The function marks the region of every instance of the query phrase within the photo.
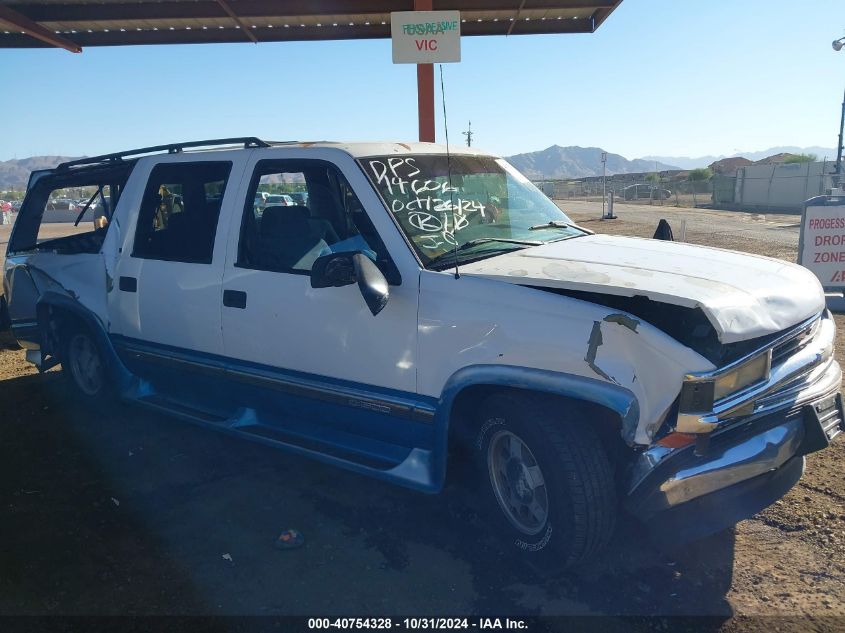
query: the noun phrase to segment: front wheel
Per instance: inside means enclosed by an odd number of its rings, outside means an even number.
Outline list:
[[[525,397],[500,394],[489,398],[481,408],[481,422],[473,447],[475,453],[479,480],[486,490],[487,504],[493,524],[504,543],[511,549],[544,565],[566,567],[584,561],[600,552],[608,543],[614,530],[617,508],[612,469],[598,437],[586,420],[579,419],[576,402],[567,411]]]

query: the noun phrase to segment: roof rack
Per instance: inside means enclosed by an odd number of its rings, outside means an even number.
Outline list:
[[[79,159],[62,163],[57,166],[56,170],[64,170],[71,167],[121,161],[128,157],[166,151],[171,154],[180,153],[186,148],[222,145],[243,144],[244,148],[270,147],[270,144],[256,137],[234,137],[236,138],[215,139],[154,146],[143,148]]]

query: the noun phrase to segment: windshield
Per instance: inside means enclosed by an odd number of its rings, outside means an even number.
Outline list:
[[[454,264],[455,257],[448,255],[458,249],[458,261],[481,258],[545,242],[585,235],[585,231],[573,226],[571,220],[550,200],[526,178],[505,161],[488,156],[444,155],[413,155],[402,156],[371,157],[360,160],[362,166],[414,247],[424,266],[435,268]]]

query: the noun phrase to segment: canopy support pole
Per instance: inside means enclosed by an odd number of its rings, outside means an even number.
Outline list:
[[[417,64],[417,71],[419,138],[420,142],[435,142],[435,106],[434,83],[434,70],[432,64]],[[414,10],[421,11],[433,11],[433,0],[414,0]]]

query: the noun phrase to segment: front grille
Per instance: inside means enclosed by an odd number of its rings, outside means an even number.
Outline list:
[[[775,366],[800,350],[806,345],[811,342],[816,334],[821,323],[821,317],[798,332],[791,338],[775,346],[772,352],[772,366]]]

